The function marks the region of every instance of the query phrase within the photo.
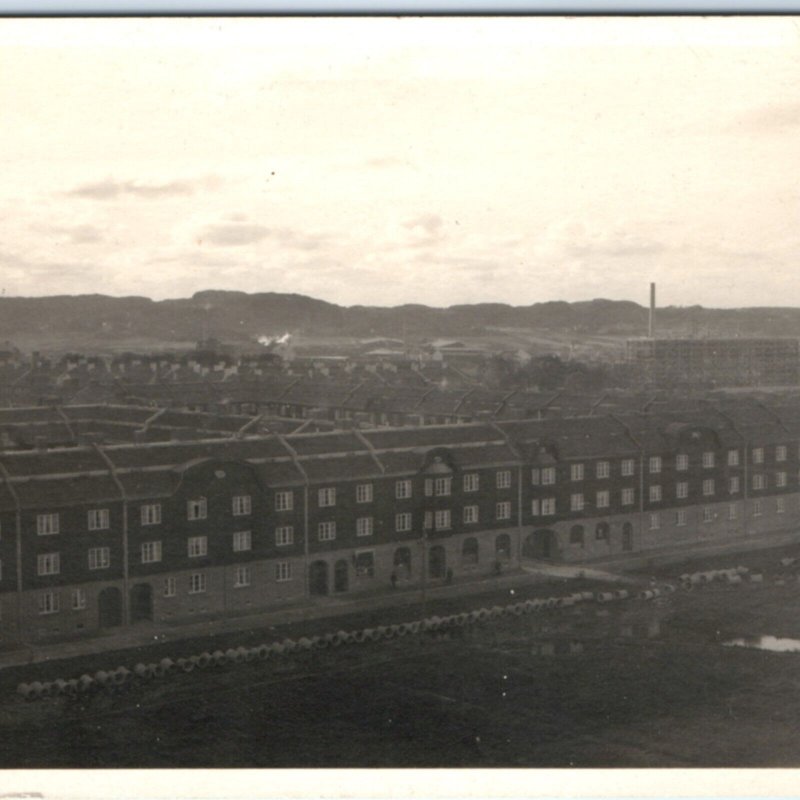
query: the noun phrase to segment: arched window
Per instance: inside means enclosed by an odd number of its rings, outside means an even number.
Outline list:
[[[584,527],[581,525],[573,525],[570,531],[570,538],[569,540],[571,545],[576,545],[582,547],[584,546]]]
[[[596,524],[595,537],[598,540],[603,540],[608,541],[610,537],[610,526],[605,522],[600,522]]]
[[[406,579],[410,577],[411,571],[411,550],[407,547],[398,547],[394,554],[394,567],[397,577],[401,579]]]
[[[506,561],[510,559],[511,553],[511,540],[509,534],[499,534],[495,540],[495,553],[497,560]]]
[[[479,556],[479,552],[478,541],[473,536],[464,540],[462,547],[462,566],[473,566],[478,564]]]

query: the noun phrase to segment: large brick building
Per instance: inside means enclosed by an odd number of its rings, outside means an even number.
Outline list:
[[[579,562],[613,554],[638,553],[676,545],[750,537],[795,526],[800,518],[800,413],[795,407],[726,402],[712,408],[377,430],[233,436],[205,440],[112,444],[0,452],[0,634],[5,640],[65,636],[148,620],[179,622],[280,606],[313,595],[337,595],[426,582],[516,568],[527,557]]]

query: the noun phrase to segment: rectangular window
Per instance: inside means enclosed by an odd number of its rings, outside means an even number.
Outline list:
[[[496,520],[507,520],[511,518],[511,502],[498,502],[496,505]]]
[[[554,485],[556,482],[556,471],[555,467],[548,467],[541,470],[542,485]]]
[[[621,501],[623,506],[629,506],[634,504],[635,500],[635,490],[632,488],[623,488],[621,494]]]
[[[293,499],[294,501],[294,495],[293,491],[287,491],[277,491],[275,494],[275,511],[292,511],[294,506]]]
[[[713,521],[714,516],[712,508],[707,506],[702,508],[702,519],[704,523],[709,523]]]
[[[635,463],[634,459],[624,459],[621,463],[621,473],[623,477],[630,477],[634,475],[635,469]]]
[[[292,579],[291,562],[287,561],[280,561],[275,564],[275,578],[277,582],[286,582]]]
[[[38,613],[42,615],[57,613],[60,611],[60,593],[55,591],[46,591],[40,593],[38,597]]]
[[[198,536],[196,537],[189,537],[187,547],[187,552],[189,558],[207,556],[207,536]]]
[[[407,499],[412,497],[412,481],[408,479],[404,479],[396,481],[395,486],[395,495],[396,499]]]
[[[584,507],[584,495],[581,493],[573,493],[570,497],[570,510],[574,512],[578,512],[583,511]]]
[[[707,451],[703,453],[702,459],[702,463],[704,468],[713,468],[715,465],[715,455],[713,451]]]
[[[37,575],[43,576],[60,574],[60,553],[48,553],[38,555],[37,560]]]
[[[356,487],[356,503],[368,503],[373,501],[373,484],[358,484]]]
[[[676,497],[679,499],[684,499],[688,498],[688,494],[689,486],[688,482],[680,482],[676,484]]]
[[[463,492],[474,492],[479,490],[479,473],[468,473],[463,475]]]
[[[662,464],[662,460],[660,456],[651,456],[649,459],[649,470],[650,474],[657,474],[661,472]]]
[[[177,594],[177,583],[176,578],[172,577],[168,577],[163,580],[163,597],[175,597]]]
[[[56,513],[52,514],[41,514],[37,515],[37,535],[54,535],[59,533],[59,514]]]
[[[362,517],[356,519],[356,534],[358,537],[371,536],[373,533],[373,517]]]
[[[715,482],[712,478],[703,480],[702,488],[704,496],[713,496],[715,493]]]
[[[649,488],[649,498],[650,502],[660,502],[662,498],[662,491],[660,485],[651,485]]]
[[[737,494],[740,490],[740,480],[739,476],[734,476],[729,479],[729,494]]]
[[[610,463],[607,461],[600,461],[596,463],[596,478],[601,479],[608,478],[610,475]]]
[[[110,566],[110,547],[100,547],[98,548],[90,548],[88,551],[88,569],[93,570],[104,569]]]
[[[761,446],[752,450],[752,460],[754,464],[762,464],[764,461],[764,450]]]
[[[251,583],[251,568],[246,565],[240,565],[236,567],[234,581],[234,588],[240,588],[249,586]]]
[[[140,506],[140,517],[141,525],[144,526],[160,524],[162,520],[161,508],[161,504],[148,504]]]
[[[676,511],[675,522],[676,526],[685,526],[687,519],[686,509],[679,509]]]
[[[785,512],[785,497],[777,497],[776,500],[776,513],[781,514]]]
[[[436,510],[434,517],[435,530],[447,530],[451,528],[451,514],[450,510]]]
[[[776,475],[776,487],[783,488],[787,486],[787,472],[777,472]]]
[[[142,542],[141,549],[141,563],[156,563],[162,561],[162,542],[160,541]]]
[[[318,490],[318,507],[332,507],[336,505],[336,488],[324,488]]]
[[[531,502],[531,514],[534,516],[539,516],[541,513],[541,505],[539,499],[533,499]]]
[[[277,546],[285,546],[293,544],[294,538],[293,526],[280,526],[275,529],[275,538]]]
[[[496,472],[496,487],[499,489],[505,489],[511,487],[511,471],[506,470]]]
[[[765,488],[766,484],[766,480],[764,474],[757,474],[753,476],[752,486],[754,490],[761,490]]]
[[[546,498],[541,501],[541,505],[542,515],[547,516],[556,514],[556,498]]]
[[[729,466],[739,466],[739,453],[738,449],[730,449],[728,452],[727,462]]]
[[[775,452],[775,458],[776,462],[783,462],[787,460],[787,447],[784,445],[777,445]]]
[[[409,532],[412,528],[412,515],[408,512],[403,512],[405,513],[396,514],[395,519],[395,532]]]
[[[187,502],[187,518],[191,521],[205,519],[207,518],[207,502],[206,498],[198,498]]]
[[[753,503],[753,516],[761,516],[763,512],[762,501],[760,500],[755,500]]]
[[[610,504],[610,492],[606,490],[596,492],[596,508],[601,509],[608,508]]]
[[[476,505],[472,505],[470,506],[465,506],[463,509],[463,522],[466,524],[477,523],[479,516],[479,507]]]
[[[689,467],[689,458],[687,454],[678,454],[676,457],[676,471],[687,471]]]
[[[570,469],[570,473],[571,481],[582,481],[584,478],[584,466],[581,462],[580,464],[572,464]]]
[[[244,552],[252,550],[252,533],[249,529],[244,531],[238,531],[233,533],[232,546],[233,552]]]
[[[423,524],[424,530],[431,530],[433,527],[433,513],[430,511],[424,511],[424,522]]]
[[[435,479],[434,484],[434,491],[436,496],[451,496],[452,478],[448,476]]]
[[[318,537],[319,541],[331,541],[336,539],[336,521],[326,521],[318,523]]]
[[[206,577],[205,573],[192,573],[189,578],[189,594],[196,594],[206,592]]]
[[[96,509],[88,511],[88,530],[92,531],[107,530],[109,527],[109,509]]]
[[[532,485],[540,485],[541,481],[541,470],[538,468],[533,468],[531,471],[531,481]]]
[[[649,530],[656,530],[660,529],[660,514],[656,513],[651,513],[649,516]]]
[[[738,515],[738,508],[736,503],[730,503],[728,507],[728,519],[733,520],[737,519]]]
[[[356,573],[358,577],[374,577],[374,553],[370,551],[357,552],[355,562]]]
[[[232,497],[232,514],[235,516],[249,516],[252,512],[252,503],[251,496],[247,495],[241,495]]]
[[[85,610],[87,605],[86,591],[80,587],[72,591],[71,596],[71,604],[72,610],[77,611]]]

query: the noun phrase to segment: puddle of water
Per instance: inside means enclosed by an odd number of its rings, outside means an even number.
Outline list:
[[[782,638],[771,636],[761,636],[759,637],[743,637],[727,641],[722,644],[725,646],[734,646],[765,650],[773,652],[800,652],[800,639],[786,638]]]

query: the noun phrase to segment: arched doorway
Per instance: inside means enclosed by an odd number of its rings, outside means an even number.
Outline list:
[[[446,553],[444,547],[440,545],[434,545],[429,552],[429,574],[431,578],[444,578],[446,573]]]
[[[411,575],[411,550],[407,547],[400,547],[395,550],[393,564],[396,575],[399,580],[408,580]]]
[[[115,587],[107,587],[100,592],[98,596],[98,606],[99,626],[102,628],[114,627],[122,625],[122,594],[119,588]]]
[[[531,532],[526,538],[523,544],[523,556],[532,559],[551,559],[557,557],[558,552],[556,535],[553,531],[546,529]]]
[[[575,546],[584,547],[585,541],[585,537],[584,526],[577,524],[570,529],[570,544]]]
[[[595,528],[595,539],[599,541],[605,540],[610,542],[610,527],[608,523],[604,522],[598,522]]]
[[[511,554],[511,537],[507,534],[499,534],[495,540],[495,555],[497,560],[502,562],[510,560]]]
[[[131,590],[131,622],[134,623],[141,621],[152,621],[153,617],[153,598],[152,587],[149,583],[135,584]]]
[[[343,560],[340,560],[336,562],[334,569],[334,592],[344,592],[348,591],[349,585],[349,567],[347,561]]]
[[[631,551],[633,548],[633,525],[629,522],[624,522],[622,530],[622,547],[623,551]]]
[[[479,547],[477,539],[473,537],[466,538],[462,545],[462,567],[473,567],[478,565],[479,559]]]
[[[309,568],[309,590],[312,595],[327,595],[329,590],[328,585],[328,566],[327,562],[319,560],[312,563]]]

